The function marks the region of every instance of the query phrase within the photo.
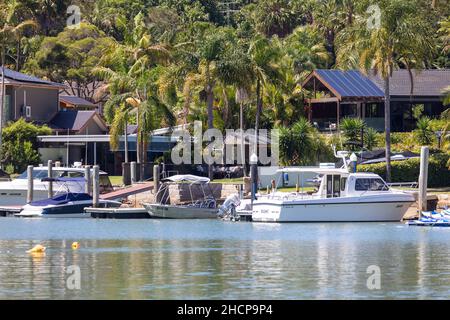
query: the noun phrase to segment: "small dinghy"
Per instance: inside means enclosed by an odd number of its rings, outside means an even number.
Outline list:
[[[421,226],[450,227],[450,210],[443,210],[443,211],[439,213],[440,212],[432,211],[422,212],[422,216],[417,220],[408,221],[406,225],[415,226]]]
[[[180,219],[217,219],[219,210],[217,206],[217,203],[209,184],[210,180],[208,178],[191,175],[174,175],[163,180],[163,183],[156,194],[156,199],[160,199],[157,203],[143,203],[144,208],[146,209],[151,218]],[[170,204],[170,190],[169,186],[172,184],[183,184],[183,183],[187,185],[188,192],[191,198],[190,203],[181,205],[179,204]],[[200,199],[195,199],[194,192],[194,185],[200,190]],[[209,195],[206,194],[205,187],[207,186],[209,190]]]

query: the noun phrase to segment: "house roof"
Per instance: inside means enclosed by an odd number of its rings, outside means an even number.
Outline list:
[[[79,131],[85,128],[92,119],[98,123],[106,132],[107,128],[107,125],[96,111],[89,111],[69,110],[64,111],[60,111],[50,120],[49,124],[50,128],[57,130],[64,130]]]
[[[7,83],[12,83],[10,84],[19,83],[25,83],[43,85],[58,88],[62,88],[66,87],[62,84],[49,81],[38,78],[34,76],[29,75],[19,72],[11,70],[5,67],[5,80],[7,80]],[[1,67],[0,70],[1,72]]]
[[[310,89],[314,89],[314,84],[317,91],[325,88],[335,95],[338,99],[367,97],[374,98],[384,98],[384,93],[380,88],[366,76],[360,72],[355,70],[344,71],[340,70],[331,70],[317,69],[310,73],[303,83],[303,87]],[[317,79],[319,83],[314,83],[314,79]]]
[[[138,126],[133,124],[129,125],[127,125],[127,134],[129,135],[138,133],[137,132]]]
[[[68,104],[77,106],[81,106],[96,107],[96,105],[87,100],[80,97],[74,96],[60,95],[59,98],[61,102]]]
[[[443,96],[444,88],[450,86],[450,69],[430,69],[426,70],[412,70],[413,78],[413,96]],[[408,70],[403,69],[401,70],[395,70],[392,75],[390,82],[390,96],[410,96],[411,88],[411,82]],[[384,82],[379,75],[375,75],[374,72],[369,72],[368,76],[384,93]]]

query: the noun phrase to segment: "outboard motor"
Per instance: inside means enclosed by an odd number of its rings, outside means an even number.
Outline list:
[[[233,217],[237,214],[235,209],[240,205],[240,199],[238,194],[233,194],[229,196],[228,196],[224,202],[219,208],[219,216],[224,217],[228,215]]]

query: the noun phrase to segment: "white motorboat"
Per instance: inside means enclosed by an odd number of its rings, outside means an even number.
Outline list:
[[[28,181],[28,176],[26,170],[14,180],[8,181],[0,182],[0,206],[16,206],[25,205],[26,201]],[[67,181],[57,181],[53,182],[54,195],[63,194],[68,192],[75,193],[81,193],[85,192],[84,188],[84,184],[79,184],[75,179],[84,177],[84,168],[79,167],[75,168],[65,167],[53,167],[52,170],[53,178],[67,178]],[[48,190],[49,182],[44,180],[48,178],[48,167],[35,167],[33,170],[33,200],[43,200],[48,198]],[[101,192],[112,191],[112,186],[107,173],[100,171],[100,186]]]
[[[84,178],[47,178],[43,180],[62,183],[66,190],[66,193],[59,194],[47,199],[34,201],[24,206],[23,207],[20,213],[14,215],[17,217],[43,217],[48,218],[52,217],[63,218],[69,218],[91,217],[90,213],[85,213],[84,208],[93,206],[93,200],[92,196],[86,193],[76,193],[70,192],[68,183],[78,183],[81,187],[85,182]],[[99,199],[99,207],[119,207],[121,202]]]
[[[154,197],[159,200],[157,203],[143,203],[144,207],[152,218],[185,219],[216,219],[219,211],[211,189],[209,185],[210,180],[208,178],[191,175],[174,175],[163,180],[163,183]],[[188,186],[190,197],[190,203],[180,205],[170,204],[170,184],[184,184]],[[201,199],[195,199],[193,187],[195,186],[201,190]],[[210,192],[208,196],[205,191],[205,186],[209,186]]]
[[[364,222],[387,221],[401,221],[408,208],[415,200],[413,193],[391,189],[379,175],[372,173],[350,173],[345,157],[349,154],[342,152],[335,156],[344,158],[344,168],[289,168],[279,169],[279,171],[297,174],[308,173],[312,172],[323,175],[317,192],[310,193],[296,192],[289,193],[283,192],[274,192],[268,195],[260,196],[253,201],[252,214],[252,220],[258,222]]]

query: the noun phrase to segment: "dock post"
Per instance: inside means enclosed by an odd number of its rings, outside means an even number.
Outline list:
[[[100,189],[99,180],[99,167],[98,165],[94,165],[93,168],[93,206],[94,208],[98,207],[99,203],[99,193]]]
[[[91,171],[90,166],[85,166],[84,170],[85,186],[85,193],[89,194],[90,195],[92,194],[91,185]]]
[[[130,164],[130,169],[131,183],[134,184],[137,182],[136,176],[137,172],[137,163],[134,161],[133,160]]]
[[[33,200],[33,166],[31,165],[30,164],[27,168],[27,177],[28,181],[27,190],[27,203],[31,203]]]
[[[154,186],[155,202],[158,203],[159,201],[160,200],[156,198],[157,193],[158,194],[160,182],[160,168],[157,164],[153,166],[153,178]]]
[[[256,195],[258,184],[257,178],[258,168],[258,158],[257,156],[254,152],[250,157],[250,164],[251,184],[251,206],[253,210],[253,201],[256,200]]]
[[[52,170],[53,163],[52,160],[48,160],[48,165],[47,163],[48,169],[48,178],[51,179],[53,177]],[[52,198],[53,196],[53,181],[51,180],[49,180],[48,191],[48,198]]]
[[[428,172],[429,150],[429,146],[422,146],[420,156],[420,163],[419,186],[419,219],[422,215],[422,211],[427,211],[427,188]]]

